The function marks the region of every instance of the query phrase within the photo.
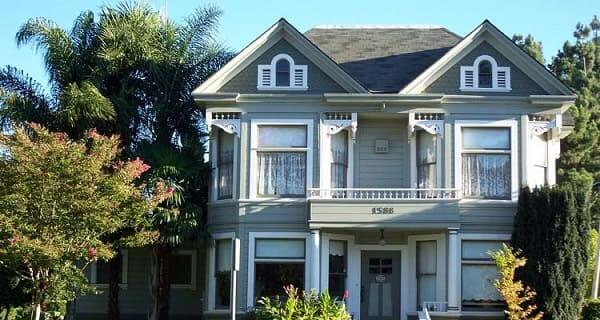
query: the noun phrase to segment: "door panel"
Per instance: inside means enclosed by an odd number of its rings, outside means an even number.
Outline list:
[[[385,320],[400,319],[400,261],[401,259],[400,252],[394,251],[363,251],[361,255],[361,320]]]

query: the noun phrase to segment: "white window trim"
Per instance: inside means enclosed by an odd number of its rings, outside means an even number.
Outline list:
[[[183,289],[196,290],[197,286],[197,251],[188,249],[179,249],[174,252],[174,255],[191,255],[191,283],[187,284],[170,284],[171,288],[176,289]]]
[[[447,283],[446,274],[447,269],[446,236],[445,232],[440,234],[418,235],[408,236],[408,252],[410,263],[408,266],[409,282],[408,284],[409,292],[414,292],[415,294],[409,296],[408,308],[408,312],[416,312],[418,299],[417,294],[417,242],[426,241],[436,241],[436,301],[447,301],[446,291],[447,293]]]
[[[123,282],[119,284],[119,287],[124,290],[128,288],[128,259],[129,253],[128,249],[122,249],[120,251],[122,258],[122,265],[121,269],[122,277]],[[97,283],[97,262],[90,263],[90,284],[97,288],[105,289],[109,287],[109,284]]]
[[[232,197],[227,199],[219,199],[218,192],[218,179],[219,175],[218,168],[218,147],[219,143],[218,139],[219,133],[220,128],[217,130],[212,130],[210,134],[213,134],[213,139],[211,139],[211,160],[213,176],[212,175],[211,192],[211,202],[223,202],[230,201],[238,198],[238,187],[237,189],[238,181],[238,171],[239,151],[238,153],[239,145],[239,136],[235,132],[231,134],[233,137],[233,172],[232,193]],[[224,131],[222,131],[226,134],[230,134]]]
[[[322,125],[320,145],[320,157],[321,161],[320,166],[320,189],[331,189],[331,164],[333,160],[331,157],[331,142],[332,136],[328,131],[328,125]],[[353,136],[351,127],[341,130],[347,132],[347,161],[346,188],[353,188],[354,184],[354,141],[352,137]]]
[[[519,167],[518,144],[518,120],[455,120],[455,155],[454,159],[455,177],[455,188],[459,189],[462,198],[462,127],[506,127],[510,129],[510,138],[511,148],[510,152],[511,170],[511,196],[510,200],[482,199],[464,199],[461,201],[466,201],[503,202],[517,202],[519,191]]]
[[[216,309],[216,300],[215,302],[216,288],[215,268],[216,260],[216,240],[231,240],[233,246],[233,242],[235,238],[235,232],[227,232],[225,233],[215,233],[211,235],[213,241],[212,242],[209,249],[209,253],[207,269],[207,288],[208,296],[207,311],[228,311],[225,309]]]
[[[307,148],[289,148],[289,151],[295,151],[306,150],[306,156],[307,165],[306,172],[306,181],[305,192],[308,193],[308,188],[312,188],[313,184],[313,167],[314,163],[313,154],[313,149],[314,119],[256,119],[251,121],[251,146],[249,190],[250,199],[268,200],[281,199],[276,197],[258,197],[257,187],[258,180],[257,171],[257,167],[258,163],[257,159],[258,143],[258,127],[262,125],[279,125],[283,126],[304,125],[307,127]]]
[[[511,85],[510,67],[499,67],[495,59],[488,55],[481,55],[475,59],[473,65],[469,66],[460,66],[460,90],[463,91],[486,92],[509,92],[512,90]],[[479,66],[482,61],[489,61],[492,67],[492,88],[480,88],[478,75],[479,73]],[[506,74],[506,87],[502,88],[498,86],[498,72],[503,70]],[[466,82],[465,75],[466,71],[473,71],[473,87],[466,87]]]
[[[256,239],[303,239],[305,242],[305,259],[258,259],[258,261],[274,261],[272,262],[280,261],[299,262],[303,260],[305,267],[304,280],[305,282],[303,290],[306,290],[310,285],[310,276],[309,274],[311,259],[309,252],[310,252],[309,236],[309,232],[249,232],[248,271],[247,303],[247,307],[250,308],[254,307],[254,303],[255,265],[256,260],[255,257],[255,251]]]
[[[417,151],[417,131],[422,130],[430,134],[432,134],[421,128],[415,127],[415,131],[411,134],[410,147],[410,162],[411,168],[410,179],[412,188],[418,188],[418,184]],[[442,159],[443,155],[442,151],[443,139],[443,134],[434,134],[437,136],[436,147],[436,188],[442,188]]]
[[[273,57],[269,65],[259,65],[257,71],[257,90],[295,90],[306,91],[308,88],[307,80],[308,78],[307,65],[296,65],[294,59],[287,54],[281,53]],[[276,86],[276,65],[278,61],[283,59],[289,62],[290,69],[289,80],[289,86]],[[303,77],[303,82],[302,86],[296,86],[294,81],[295,73],[295,69],[302,69]],[[270,73],[270,86],[264,86],[262,83],[262,73],[264,69],[268,69]]]

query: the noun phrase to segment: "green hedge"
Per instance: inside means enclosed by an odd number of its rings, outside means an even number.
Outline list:
[[[582,311],[582,320],[600,320],[600,299],[594,299],[596,300],[591,300],[587,301]]]

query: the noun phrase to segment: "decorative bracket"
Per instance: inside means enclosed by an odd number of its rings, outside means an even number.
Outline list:
[[[323,123],[326,129],[327,135],[334,135],[349,127],[351,127],[352,138],[355,142],[358,125],[357,124],[357,113],[353,112],[324,112],[324,118]]]
[[[557,137],[560,135],[562,127],[562,114],[558,114],[554,116],[554,119],[548,117],[540,116],[530,116],[531,121],[528,124],[529,133],[539,136],[547,132],[552,132],[552,135]]]
[[[212,126],[216,126],[224,131],[229,134],[234,134],[240,136],[240,112],[212,112],[206,111],[206,124],[208,128],[208,132],[210,133]]]
[[[444,122],[442,114],[421,114],[409,113],[409,123],[410,135],[414,134],[417,126],[422,129],[428,133],[434,135],[444,136]]]

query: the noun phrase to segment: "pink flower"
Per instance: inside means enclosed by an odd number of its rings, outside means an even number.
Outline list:
[[[92,247],[89,247],[87,253],[88,253],[88,257],[91,259],[95,258],[97,253],[97,252],[96,248]]]
[[[9,246],[12,246],[16,244],[16,243],[19,239],[19,238],[16,234],[15,236],[11,238],[8,240],[9,244]]]
[[[172,194],[174,192],[174,188],[172,187],[168,187],[166,190],[166,191],[168,194]]]
[[[348,299],[349,295],[349,292],[347,288],[346,290],[344,290],[342,298],[342,300],[344,300]]]

